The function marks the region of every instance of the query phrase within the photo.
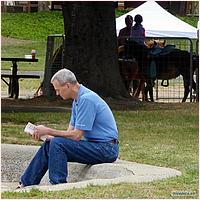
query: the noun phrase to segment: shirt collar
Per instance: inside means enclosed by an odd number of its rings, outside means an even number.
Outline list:
[[[84,87],[81,83],[80,86],[77,96],[77,100],[76,98],[75,101],[77,104],[81,96],[84,92]]]
[[[90,92],[90,90],[81,84],[80,83],[80,87],[77,95],[77,99],[75,99],[75,102],[78,103],[80,99],[81,96],[86,93]]]

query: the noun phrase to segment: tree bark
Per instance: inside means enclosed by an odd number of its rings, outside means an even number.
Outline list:
[[[111,97],[115,98],[122,97],[126,97],[130,96],[126,90],[121,78],[118,63],[117,44],[114,3],[112,2],[75,2],[64,1],[62,7],[64,20],[65,36],[65,50],[64,59],[65,67],[74,72],[79,82],[98,93],[100,95],[106,97]]]

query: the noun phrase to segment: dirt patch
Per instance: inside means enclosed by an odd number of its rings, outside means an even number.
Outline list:
[[[30,40],[24,40],[18,39],[7,37],[1,36],[1,46],[2,46],[17,45],[15,46],[19,45],[30,44],[33,42]]]
[[[52,100],[48,100],[48,99],[42,96],[40,96],[35,98],[29,99],[18,99],[6,98],[2,98],[1,101],[1,105],[2,107],[11,106],[61,106],[66,107],[66,101],[59,99]],[[69,106],[72,101],[68,101],[68,102]]]
[[[53,99],[55,100],[50,100],[43,96],[40,96],[35,98],[29,99],[20,99],[2,98],[1,101],[1,106],[2,108],[9,107],[14,107],[19,106],[24,108],[37,107],[50,107],[48,108],[56,107],[71,108],[72,104],[72,100],[68,100],[66,101],[59,98]],[[136,110],[141,104],[141,102],[135,100],[131,98],[132,99],[116,99],[118,100],[111,98],[104,98],[104,99],[109,105],[113,110]]]
[[[2,98],[1,101],[1,110],[5,110],[9,108],[9,110],[16,110],[16,108],[20,108],[20,110],[27,111],[31,109],[35,112],[44,112],[41,110],[48,110],[49,107],[49,112],[53,112],[52,109],[57,109],[57,112],[60,112],[64,110],[70,110],[72,106],[72,100],[68,100],[66,101],[58,98],[53,100],[50,100],[42,96],[34,98],[30,99],[18,99]],[[111,108],[112,110],[119,111],[134,111],[143,110],[147,111],[164,110],[175,110],[182,109],[184,104],[184,108],[191,106],[191,103],[179,104],[181,103],[160,103],[156,102],[154,103],[150,102],[146,102],[136,101],[136,100],[132,98],[128,99],[122,99],[104,98],[104,99],[108,104]]]

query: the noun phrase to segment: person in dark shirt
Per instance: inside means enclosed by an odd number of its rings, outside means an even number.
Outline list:
[[[125,19],[125,21],[126,27],[120,30],[118,37],[118,47],[125,44],[126,39],[130,37],[131,35],[132,28],[133,22],[133,17],[131,15],[127,15]]]
[[[135,24],[131,29],[131,36],[134,40],[140,44],[145,45],[145,30],[142,24],[141,24],[143,20],[142,16],[138,14],[137,14],[134,19],[135,23]]]

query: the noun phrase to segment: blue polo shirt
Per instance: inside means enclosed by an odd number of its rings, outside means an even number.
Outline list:
[[[115,120],[111,110],[110,109],[106,102],[98,95],[94,92],[80,84],[80,88],[78,94],[77,99],[73,101],[72,108],[70,123],[73,127],[80,130],[84,130],[84,136],[86,140],[93,140],[101,142],[105,142],[110,141],[114,139],[118,139],[118,132]]]

